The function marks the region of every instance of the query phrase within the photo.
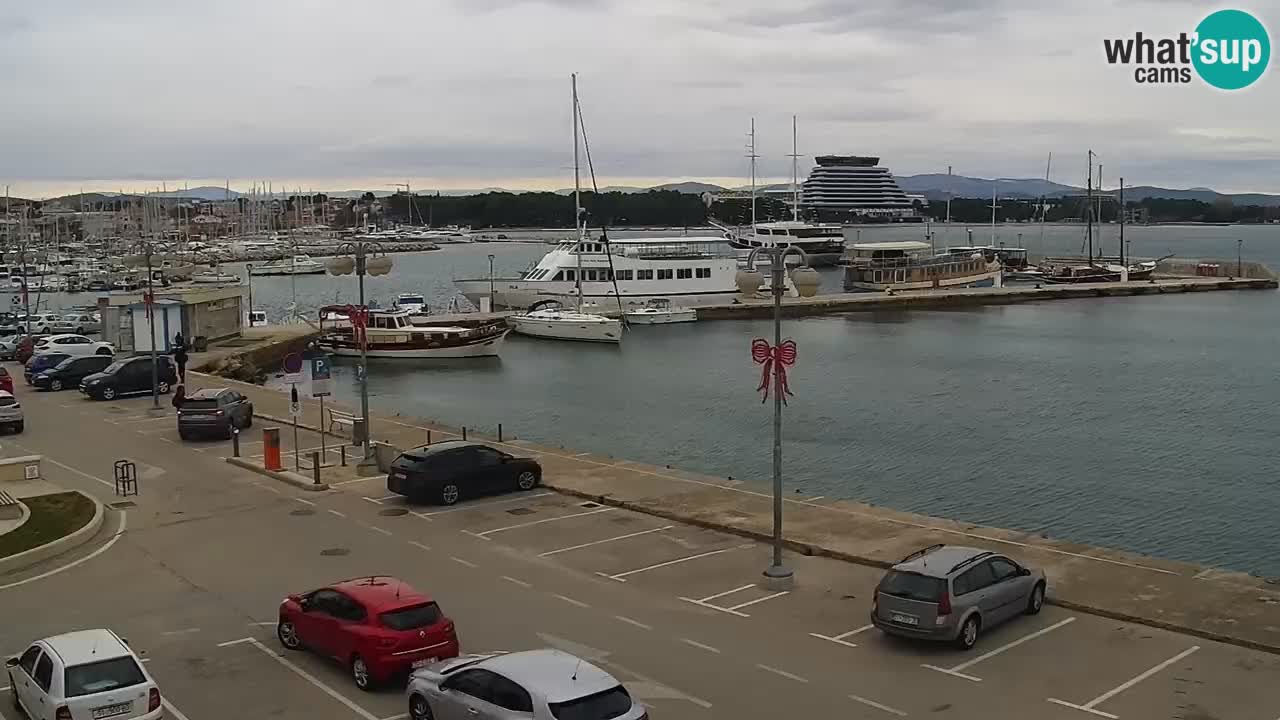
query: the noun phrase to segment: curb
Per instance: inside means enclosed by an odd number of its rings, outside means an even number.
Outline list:
[[[326,483],[315,484],[312,479],[291,471],[273,471],[242,458],[228,457],[224,460],[230,464],[285,483],[303,490],[317,492],[330,490],[330,486]]]
[[[1045,602],[1051,605],[1088,614],[1193,636],[1212,641],[1274,654],[1280,654],[1280,646],[1156,619],[1129,614],[1061,598],[1046,595]],[[771,544],[773,535],[725,524],[693,518],[679,513],[654,509],[641,504],[586,492],[549,483],[543,480],[544,487],[566,495],[689,525]],[[877,559],[834,550],[813,544],[783,539],[784,548],[803,555],[824,557],[864,566],[885,569],[892,567],[892,563]]]
[[[89,541],[100,529],[104,520],[104,505],[92,496],[76,490],[71,490],[90,500],[94,505],[94,515],[85,525],[67,535],[47,543],[0,560],[0,574],[5,574],[26,568],[37,563],[79,547]]]

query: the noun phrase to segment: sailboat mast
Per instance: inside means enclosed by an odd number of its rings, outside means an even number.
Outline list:
[[[748,156],[750,159],[751,222],[753,234],[757,233],[756,232],[757,219],[756,214],[756,164],[755,125],[754,118],[751,118],[749,138]]]
[[[1121,176],[1119,188],[1119,211],[1120,215],[1119,220],[1119,251],[1120,263],[1123,267],[1126,263],[1125,252],[1125,241],[1124,234],[1126,218],[1127,213],[1124,201],[1124,180]]]
[[[1044,241],[1045,225],[1047,213],[1047,196],[1052,157],[1052,152],[1049,152],[1046,167],[1045,182],[1046,184],[1041,197],[1040,245],[1040,251],[1042,258],[1044,254]]]
[[[991,244],[994,248],[996,244],[996,228],[997,210],[998,206],[997,201],[997,188],[993,183],[993,191],[991,207],[992,211],[991,222]]]
[[[1088,166],[1087,185],[1086,208],[1087,234],[1089,264],[1093,265],[1092,218],[1093,209],[1092,196],[1092,160],[1093,154],[1091,149],[1088,154]]]
[[[793,220],[799,222],[799,217],[798,211],[799,205],[798,172],[798,157],[797,124],[797,116],[793,114],[793,151],[791,155],[793,168],[792,186],[793,206]]]
[[[582,278],[582,254],[584,246],[581,219],[581,198],[579,130],[578,99],[576,85],[576,73],[571,74],[572,92],[574,179],[575,231],[578,240],[576,248],[577,258],[577,271],[575,275],[578,294],[578,309],[581,313],[583,299]]]
[[[953,194],[951,190],[950,178],[952,174],[952,166],[948,166],[947,202],[946,207],[946,218],[945,222],[949,226],[951,222],[951,203]]]

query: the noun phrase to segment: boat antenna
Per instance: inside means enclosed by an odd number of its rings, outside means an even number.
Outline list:
[[[585,152],[593,193],[598,202],[600,193],[591,155],[580,104],[575,90],[575,100],[576,126],[580,129],[583,148]],[[602,218],[600,226],[601,233],[600,240],[604,246],[609,267],[609,271],[623,326],[628,326],[621,301],[620,293],[612,260],[612,253],[609,240],[607,236],[607,221]]]
[[[573,673],[571,677],[572,680],[577,681],[579,672],[582,662],[582,658],[577,658],[577,662]]]

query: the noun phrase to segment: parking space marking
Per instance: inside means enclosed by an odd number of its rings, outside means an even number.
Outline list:
[[[368,528],[383,535],[390,536],[394,534],[390,531],[380,527],[369,525]]]
[[[381,476],[375,475],[373,476],[363,477],[342,481],[331,483],[329,483],[331,487],[341,486],[373,480],[384,480]]]
[[[571,604],[583,608],[589,608],[592,607],[588,604],[566,596],[558,594],[553,594],[554,597]]]
[[[642,629],[650,631],[654,629],[652,626],[646,624],[627,617],[619,615],[614,615],[615,619]]]
[[[922,664],[922,667],[976,682],[980,682],[981,678],[965,674],[962,671],[976,664],[1059,628],[1074,622],[1076,618],[1072,616],[1052,625],[1027,635],[970,660],[950,668],[943,668],[928,664]]]
[[[709,596],[696,601],[699,603],[707,603],[715,599],[739,592],[743,590],[755,587],[755,583],[744,585],[744,586]]]
[[[553,522],[598,514],[613,511],[613,507],[606,507],[579,513],[573,513],[566,515],[532,521],[493,529],[477,533],[468,533],[487,538],[491,534]]]
[[[854,648],[858,647],[855,643],[849,642],[844,639],[846,638],[873,628],[874,625],[869,624],[863,626],[836,636],[829,636],[817,633],[809,633],[810,636],[845,646]]]
[[[451,556],[451,560],[468,567],[473,568],[478,568],[478,565],[461,558],[455,556]]]
[[[362,499],[368,502],[381,505],[383,502],[372,497],[362,496]]]
[[[249,643],[266,655],[273,659],[348,708],[365,720],[380,720],[380,719],[284,657],[276,654],[255,638],[247,638],[235,641],[218,645],[222,647],[242,643]]]
[[[180,630],[166,631],[161,633],[162,635],[167,636],[185,635],[200,632],[200,628],[193,627]]]
[[[341,512],[333,509],[328,509],[329,513],[341,518],[346,518],[347,516]]]
[[[544,552],[539,554],[539,557],[545,557],[584,548],[659,532],[673,528],[673,524],[660,527],[618,536]]]
[[[820,495],[804,499],[802,502],[815,502],[819,500],[825,499],[825,495]]]
[[[1083,705],[1078,705],[1055,698],[1047,698],[1048,702],[1068,707],[1115,720],[1118,716],[1094,709],[1096,706],[1123,692],[1164,669],[1199,650],[1201,646],[1194,646],[1153,667],[1115,688],[1106,692]]]
[[[757,664],[756,667],[764,670],[795,681],[803,683],[809,683],[809,679],[763,664]]]
[[[789,594],[789,591],[781,591],[748,601],[727,607],[715,604],[710,601],[741,592],[745,590],[758,587],[753,583],[696,600],[688,597],[683,597],[679,599],[698,605],[742,617],[751,617],[747,614],[738,611],[743,608],[778,597]]]
[[[763,597],[754,599],[725,609],[727,610],[736,611],[749,606],[789,594],[790,591],[780,591]]]
[[[726,548],[697,554],[616,574],[609,574],[597,571],[597,575],[621,582],[626,582],[626,578],[633,575],[665,567],[720,554],[731,551],[738,548]]]
[[[848,695],[850,699],[876,709],[901,717],[906,717],[908,713],[856,695]]]
[[[502,579],[522,587],[527,588],[533,588],[532,584],[506,575],[500,577]]]
[[[430,547],[426,545],[416,541],[409,541],[409,544],[413,545],[425,551],[431,551]]]
[[[714,647],[692,640],[685,638],[679,638],[680,641],[691,646],[716,654],[721,654],[720,650]]]
[[[485,502],[477,502],[454,506],[446,509],[425,513],[412,513],[417,516],[426,519],[439,515],[454,512],[500,505],[516,502],[521,502],[531,499],[555,494],[553,492],[547,491],[533,494],[524,495],[514,498],[509,498]]]
[[[316,506],[316,503],[302,498],[294,497],[296,498],[292,498],[297,502],[310,506]]]

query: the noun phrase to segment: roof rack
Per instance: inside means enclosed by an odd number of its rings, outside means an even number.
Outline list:
[[[899,564],[906,563],[923,556],[938,549],[943,548],[946,544],[938,543],[921,549],[916,551],[902,559]]]
[[[983,551],[967,559],[961,561],[952,567],[947,573],[950,574],[967,565],[992,556],[994,553],[990,551]]]

